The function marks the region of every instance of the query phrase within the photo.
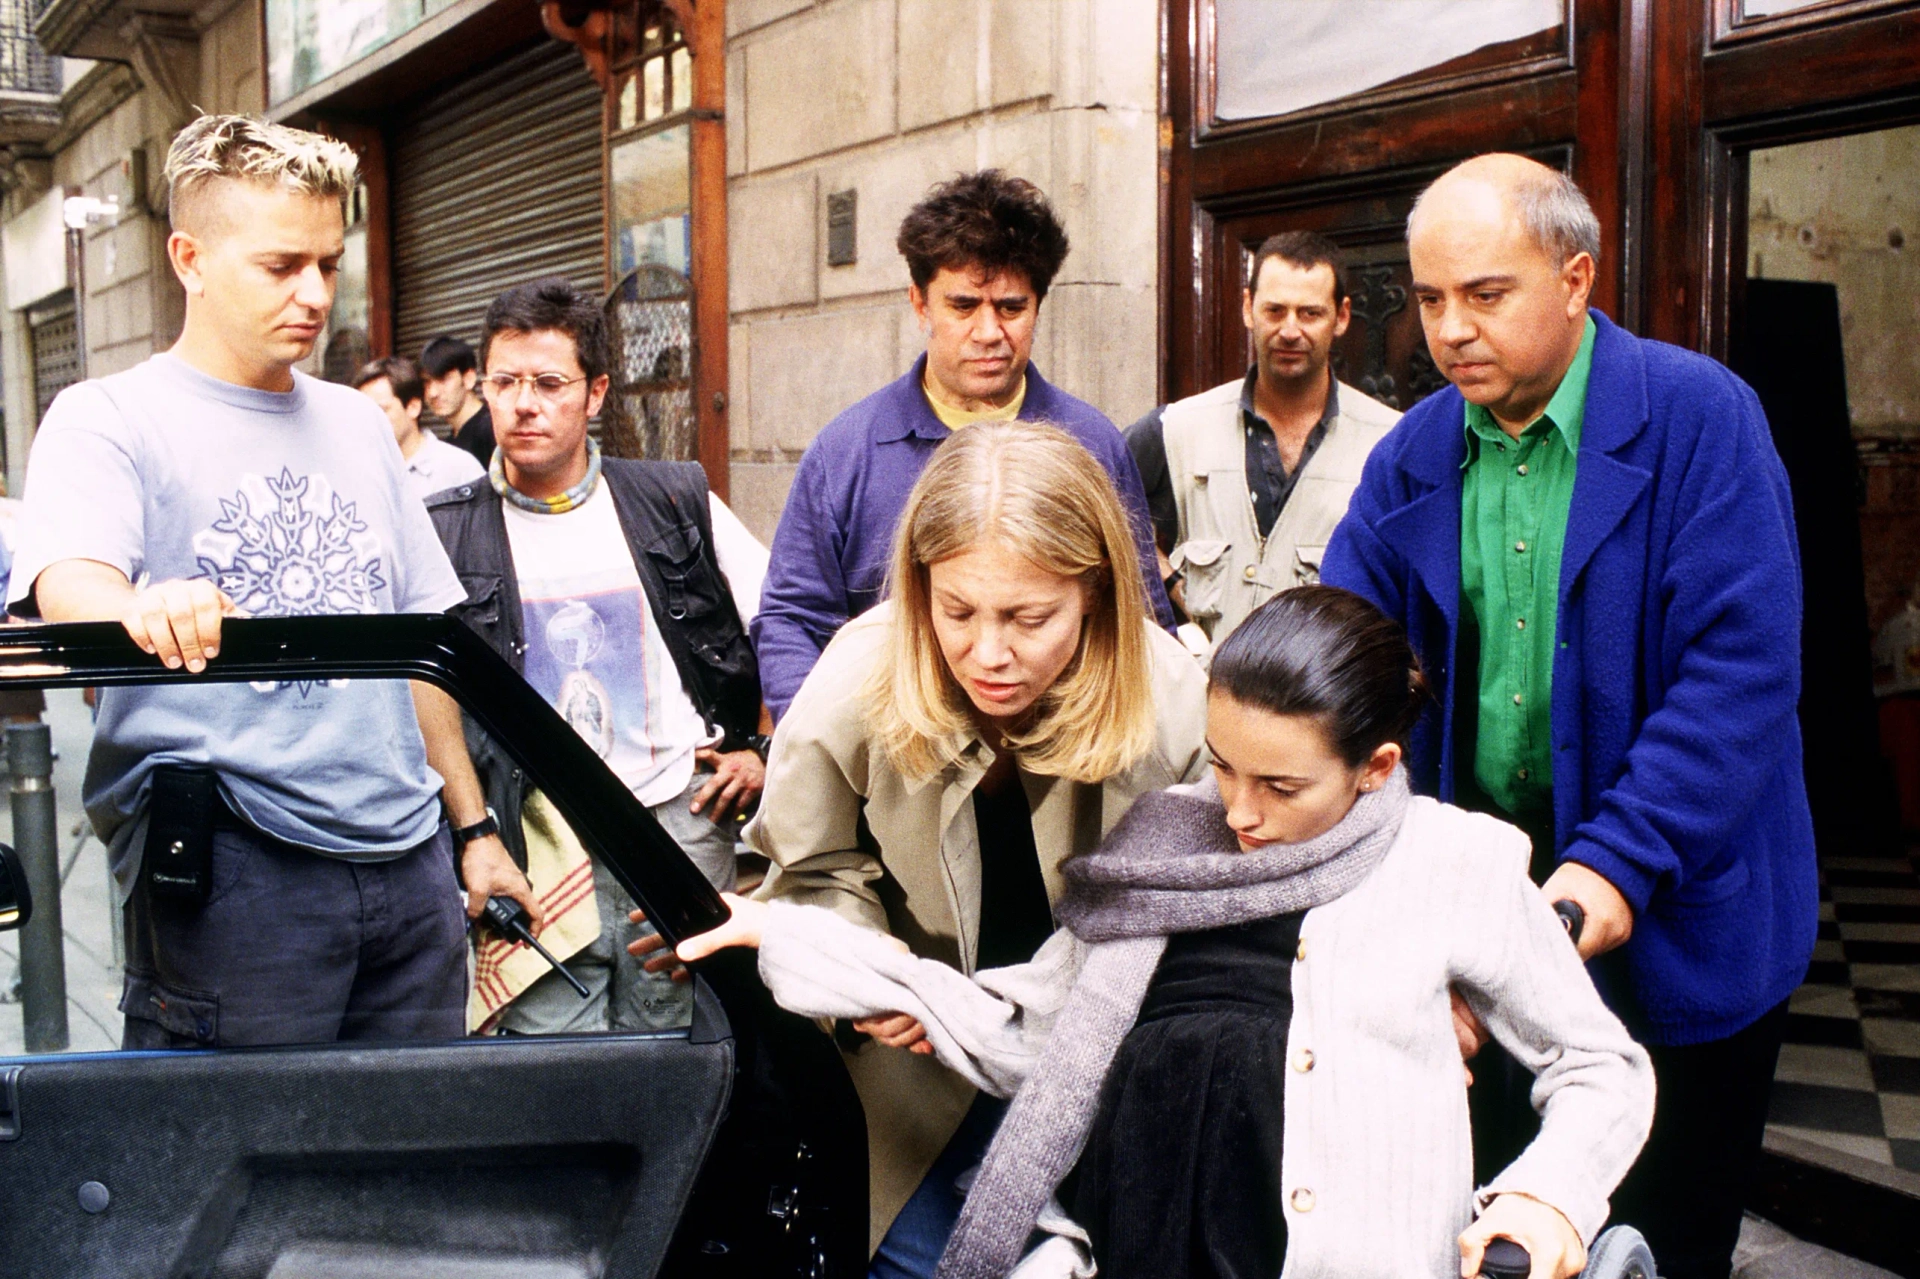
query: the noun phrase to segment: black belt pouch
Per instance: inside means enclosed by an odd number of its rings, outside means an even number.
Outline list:
[[[213,833],[222,803],[215,769],[180,765],[156,766],[151,775],[149,824],[142,869],[152,896],[203,907],[211,894]]]

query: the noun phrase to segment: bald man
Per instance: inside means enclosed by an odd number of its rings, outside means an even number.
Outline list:
[[[1586,914],[1579,947],[1609,1003],[1652,1052],[1661,1096],[1650,1145],[1614,1201],[1615,1217],[1647,1232],[1665,1279],[1728,1275],[1745,1192],[1758,1152],[1789,995],[1805,976],[1816,929],[1816,871],[1798,728],[1800,582],[1787,480],[1754,392],[1713,360],[1630,335],[1590,308],[1600,228],[1582,192],[1565,176],[1518,156],[1488,155],[1455,167],[1422,194],[1407,224],[1413,287],[1430,353],[1452,385],[1417,405],[1376,450],[1324,560],[1323,580],[1362,593],[1405,624],[1439,695],[1410,744],[1415,787],[1510,820],[1533,835],[1535,875],[1549,900],[1573,900]]]

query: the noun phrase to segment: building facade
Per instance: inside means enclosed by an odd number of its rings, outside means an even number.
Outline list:
[[[4,370],[8,490],[18,494],[33,430],[54,392],[79,376],[100,376],[131,366],[175,340],[183,312],[182,294],[166,262],[165,192],[159,180],[171,135],[198,111],[261,110],[258,0],[206,0],[198,5],[148,6],[39,0],[31,8],[23,1],[0,10],[0,41],[35,44],[55,70],[46,126],[31,137],[12,139],[0,161],[0,220],[5,232],[6,315],[0,323],[0,369]],[[68,197],[90,198],[115,211],[95,213],[70,237],[61,214]]]
[[[982,0],[734,0],[728,11],[729,396],[733,404],[732,480],[743,515],[766,537],[805,444],[836,412],[903,372],[924,344],[906,300],[907,272],[893,244],[901,218],[929,186],[961,172],[995,165],[1039,184],[1064,218],[1073,247],[1041,310],[1033,358],[1047,377],[1124,425],[1156,402],[1158,0]]]
[[[31,379],[31,331],[64,323],[63,299],[81,288],[74,371],[112,372],[170,344],[180,319],[179,291],[164,263],[165,209],[158,179],[166,138],[199,107],[251,111],[336,134],[362,155],[334,321],[310,369],[338,378],[374,353],[413,353],[438,332],[474,339],[486,302],[508,284],[559,273],[605,298],[620,357],[603,433],[614,451],[700,459],[756,532],[770,538],[801,451],[832,415],[903,370],[920,347],[893,238],[902,214],[932,183],[993,164],[1037,182],[1062,211],[1075,247],[1044,308],[1035,359],[1049,376],[1124,422],[1152,405],[1157,389],[1158,0],[991,0],[647,0],[577,6],[521,0],[247,0],[203,5],[40,0],[30,29],[74,74],[46,104],[38,148],[18,160],[4,212],[28,256],[53,253],[49,211],[73,193],[116,202],[84,230],[85,262],[9,298],[7,378],[13,480],[52,379]]]

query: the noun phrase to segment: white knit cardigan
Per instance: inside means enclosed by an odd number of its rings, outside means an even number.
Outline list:
[[[1562,1210],[1589,1244],[1607,1219],[1607,1198],[1632,1164],[1650,1129],[1655,1089],[1649,1058],[1601,1002],[1555,914],[1526,876],[1529,844],[1519,830],[1490,818],[1416,797],[1387,856],[1359,888],[1306,914],[1293,970],[1282,1172],[1289,1248],[1282,1279],[1450,1279],[1458,1274],[1457,1236],[1495,1194],[1520,1191]],[[890,940],[816,907],[774,906],[760,953],[760,971],[778,1003],[805,1016],[857,1017],[898,1011],[920,1018],[940,1060],[989,1092],[1009,1096],[1030,1070],[1086,954],[1085,945],[1062,929],[1029,964],[979,973],[973,981],[941,963],[904,954]],[[1489,1185],[1475,1192],[1463,1069],[1452,1028],[1448,990],[1457,988],[1501,1044],[1537,1075],[1531,1098],[1543,1121],[1538,1138]],[[1018,1268],[1020,1277],[1075,1273],[1077,1245],[1060,1238]]]

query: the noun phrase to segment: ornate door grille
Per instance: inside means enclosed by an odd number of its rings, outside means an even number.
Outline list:
[[[685,275],[664,266],[644,265],[626,275],[611,292],[604,306],[613,350],[612,386],[602,412],[602,445],[610,455],[670,460],[697,460],[698,442],[692,394],[693,369],[691,291]]]

